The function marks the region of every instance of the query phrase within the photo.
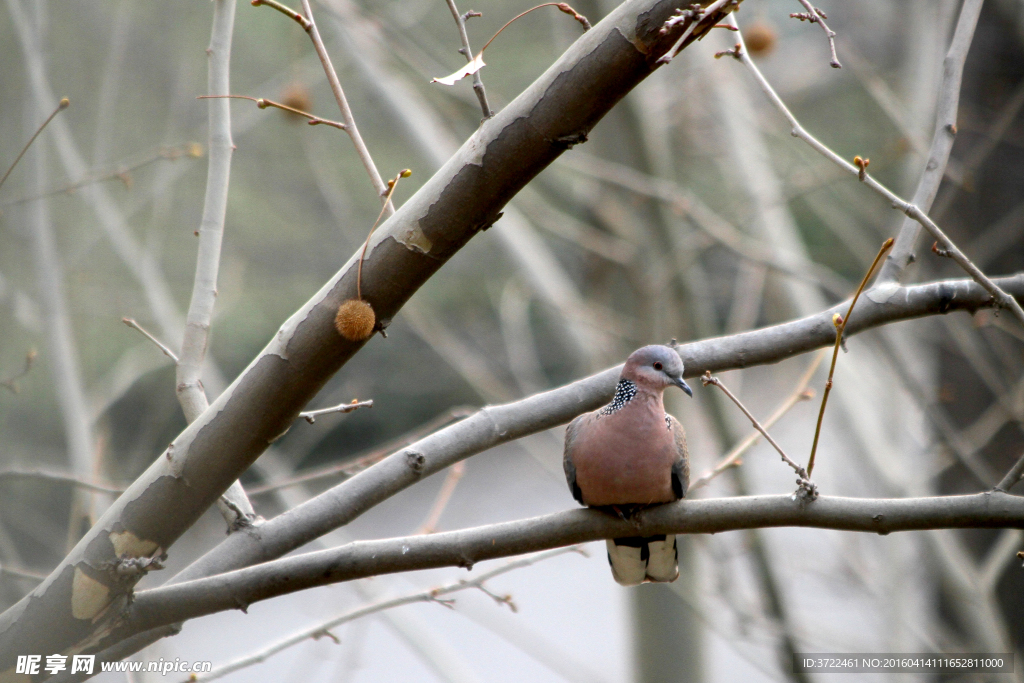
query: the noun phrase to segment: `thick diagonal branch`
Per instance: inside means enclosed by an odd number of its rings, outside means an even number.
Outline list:
[[[285,323],[271,341],[227,390],[175,440],[111,507],[41,586],[0,617],[0,672],[14,666],[17,655],[60,652],[94,641],[132,588],[111,570],[126,559],[159,556],[291,425],[300,411],[338,369],[361,348],[363,342],[348,342],[337,335],[333,322],[339,303],[355,296],[355,256]],[[531,179],[570,146],[580,143],[610,108],[656,68],[656,59],[674,43],[680,31],[659,32],[672,7],[656,0],[632,0],[621,5],[577,41],[552,67],[495,117],[486,121],[445,166],[373,234],[363,269],[362,292],[382,322],[389,321],[420,286],[477,233],[494,223],[506,203]]]

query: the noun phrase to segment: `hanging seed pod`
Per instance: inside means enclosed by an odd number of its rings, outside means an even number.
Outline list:
[[[342,303],[337,312],[335,320],[335,326],[340,335],[350,341],[362,341],[370,337],[373,333],[376,321],[375,313],[369,303],[360,299],[351,299]]]

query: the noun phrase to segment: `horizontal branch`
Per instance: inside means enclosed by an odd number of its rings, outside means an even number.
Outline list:
[[[135,632],[222,611],[247,607],[252,603],[309,588],[377,575],[452,566],[469,568],[482,561],[608,538],[669,533],[712,533],[764,527],[806,527],[887,534],[891,532],[947,528],[1024,528],[1024,498],[997,491],[972,495],[900,499],[866,499],[823,496],[806,505],[786,495],[686,500],[640,512],[631,522],[595,509],[570,510],[533,518],[444,533],[350,543],[338,548],[287,558],[207,578],[138,592],[122,627]]]
[[[419,602],[436,602],[450,607],[454,600],[442,600],[443,596],[471,589],[479,589],[493,596],[484,586],[485,582],[502,575],[569,552],[587,553],[578,547],[569,547],[522,558],[468,580],[462,580],[422,591],[366,604],[288,636],[255,653],[239,658],[199,676],[193,674],[187,681],[191,683],[200,683],[217,679],[253,664],[261,663],[273,655],[306,640],[327,636],[333,638],[329,631],[342,624],[365,616],[396,607]],[[514,605],[507,596],[501,602]]]
[[[290,428],[300,411],[364,344],[340,338],[333,323],[340,303],[355,297],[357,264],[362,263],[361,293],[385,327],[414,293],[475,235],[493,225],[514,195],[566,149],[586,141],[588,133],[617,102],[658,67],[657,58],[672,46],[683,30],[659,31],[674,8],[662,0],[627,0],[572,45],[551,67],[493,118],[487,120],[430,180],[372,234],[364,262],[357,253],[284,323],[265,348],[204,413],[194,420],[106,512],[38,589],[0,615],[0,672],[13,667],[19,655],[53,653],[102,644],[104,630],[140,575],[126,579],[111,569],[133,559],[160,557],[274,441]],[[713,14],[704,18],[710,25],[722,18]],[[320,58],[329,66],[325,51]]]
[[[622,366],[616,366],[581,380],[504,405],[487,406],[463,420],[416,441],[342,483],[262,524],[257,533],[233,534],[174,578],[175,582],[209,576],[281,556],[353,520],[370,509],[426,477],[485,450],[568,422],[580,413],[596,408],[610,400]],[[687,377],[697,377],[707,370],[719,371],[775,362],[835,343],[834,313],[845,314],[850,302],[843,302],[816,315],[754,331],[680,345],[676,348],[685,363]],[[960,279],[907,287],[894,286],[865,292],[845,331],[848,336],[891,322],[957,310],[973,311],[993,305],[986,291],[971,280]],[[1024,295],[1024,274],[1000,280],[1001,285],[1020,296]]]
[[[179,584],[278,558],[347,523],[425,477],[490,448],[567,422],[577,415],[609,401],[622,367],[617,366],[567,385],[504,405],[490,406],[398,450],[364,471],[300,505],[269,520],[250,533],[235,533],[170,580],[169,584]],[[759,330],[681,345],[676,348],[686,363],[686,375],[693,378],[708,370],[716,371],[781,361],[804,352],[834,344],[835,334],[832,315],[845,313],[850,302],[843,302],[816,315]],[[986,292],[972,280],[960,279],[907,287],[888,285],[867,291],[844,333],[848,336],[888,323],[958,310],[973,311],[994,305]],[[119,659],[167,634],[161,630],[139,633],[101,655],[105,661]],[[1018,296],[1024,296],[1024,274],[999,279],[1001,286]],[[131,630],[119,631],[103,642],[108,646],[131,635]]]

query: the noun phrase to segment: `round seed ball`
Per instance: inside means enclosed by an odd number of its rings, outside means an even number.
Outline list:
[[[776,32],[773,26],[762,21],[758,21],[743,30],[743,36],[748,49],[751,54],[760,55],[770,52],[774,47],[776,40]]]
[[[356,299],[351,299],[344,302],[339,306],[335,320],[335,326],[340,335],[350,341],[362,341],[370,337],[373,333],[376,320],[374,312],[370,304],[364,300]]]

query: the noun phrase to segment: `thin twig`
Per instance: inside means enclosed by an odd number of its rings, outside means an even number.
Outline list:
[[[704,18],[731,3],[736,3],[738,0],[717,0],[705,8],[702,8],[698,5],[692,5],[687,9],[678,10],[676,14],[666,22],[661,30],[664,34],[672,27],[687,19],[691,21],[682,34],[668,51],[658,58],[657,63],[662,64],[668,64],[682,48],[684,43],[694,31]]]
[[[825,16],[822,12],[811,4],[809,0],[798,0],[807,10],[806,15],[791,15],[791,17],[819,24],[826,35],[829,43],[831,54],[830,66],[838,69],[842,66],[837,57],[835,42],[836,33],[829,28],[824,22]]]
[[[465,407],[457,407],[446,412],[410,433],[371,451],[346,462],[302,472],[295,476],[284,480],[249,488],[247,492],[251,495],[263,494],[325,478],[343,475],[351,476],[423,437],[475,413],[476,409]]]
[[[0,574],[5,574],[19,578],[29,579],[30,580],[41,581],[46,578],[46,574],[26,570],[9,566],[9,565],[0,563]]]
[[[572,552],[587,556],[581,545],[541,553],[513,561],[470,580],[462,580],[434,588],[369,604],[349,611],[287,637],[261,650],[214,669],[209,673],[184,679],[183,683],[196,683],[214,680],[241,669],[264,661],[275,654],[311,638],[333,637],[329,631],[344,623],[372,614],[403,605],[419,602],[435,602],[450,608],[452,601],[440,600],[442,596],[470,589],[481,589],[500,603],[512,605],[510,596],[496,596],[484,588],[485,582],[512,571],[530,566],[548,559]]]
[[[198,143],[190,143],[185,145],[174,147],[162,147],[137,161],[116,168],[110,171],[89,173],[79,180],[63,186],[40,193],[23,196],[0,203],[0,208],[18,205],[32,201],[62,194],[70,194],[90,184],[111,180],[120,180],[127,189],[131,189],[133,182],[130,173],[162,159],[175,160],[183,156],[198,158],[204,155],[203,146]]]
[[[264,5],[276,10],[287,16],[297,22],[307,33],[312,27],[312,22],[298,12],[274,0],[251,0],[251,5],[257,7]]]
[[[994,489],[1007,492],[1024,477],[1024,455],[1021,455],[1015,465],[1011,468],[1000,482],[996,486]]]
[[[155,344],[162,352],[177,364],[179,361],[177,356],[171,349],[142,327],[133,319],[129,318],[122,318],[122,322],[131,328],[134,328]]]
[[[324,69],[341,114],[345,129],[349,136],[378,196],[382,201],[386,215],[391,216],[396,212],[390,200],[388,189],[383,180],[358,129],[340,82],[314,20],[309,0],[302,0],[302,5],[308,25],[304,27],[312,42]]]
[[[342,130],[346,130],[345,124],[319,117],[304,111],[269,99],[240,95],[206,95],[204,96],[199,96],[195,99],[243,99],[255,102],[258,108],[263,109],[270,107],[276,108],[307,118],[309,125],[317,125],[321,124],[330,126]]]
[[[350,413],[362,407],[373,407],[373,400],[359,401],[354,399],[349,403],[344,403],[332,407],[310,411],[300,412],[299,417],[304,418],[310,424],[314,424],[317,417],[327,414],[340,413]]]
[[[825,356],[824,351],[816,356],[796,384],[794,390],[779,406],[776,410],[763,424],[765,429],[769,429],[793,407],[798,403],[813,398],[814,391],[807,388],[808,384],[820,365]],[[741,441],[727,454],[719,462],[715,467],[690,484],[688,492],[705,486],[722,473],[732,467],[741,464],[740,458],[754,445],[760,437],[760,432],[755,430]]]
[[[520,13],[509,20],[490,38],[474,57],[467,49],[466,53],[468,64],[449,76],[433,78],[431,82],[437,82],[450,86],[470,74],[476,75],[485,64],[483,57],[484,52],[498,35],[518,19],[538,9],[549,6],[554,6],[564,13],[570,14],[580,23],[584,26],[584,31],[590,30],[591,26],[587,18],[580,14],[568,4],[563,2],[547,2],[532,7]]]
[[[71,484],[80,488],[95,492],[119,495],[125,491],[125,487],[118,487],[111,484],[97,483],[76,475],[36,470],[5,470],[0,472],[0,479],[33,479]]]
[[[577,21],[583,25],[585,31],[590,30],[591,26],[588,20],[582,15],[577,12],[565,2],[547,2],[532,7],[522,12],[506,22],[485,44],[479,53],[482,54],[498,35],[511,24],[520,18],[538,9],[549,6],[554,6],[564,13],[571,14]]]
[[[388,181],[388,185],[385,196],[385,204],[373,224],[364,242],[357,269],[357,300],[362,300],[361,293],[361,277],[363,264],[370,239],[374,231],[390,204],[391,197],[400,179],[411,176],[411,169],[404,169],[397,174],[395,178]]]
[[[462,44],[461,51],[469,62],[473,62],[473,56],[466,28],[466,18],[480,15],[471,11],[464,15],[460,14],[454,0],[446,0],[457,26]],[[480,103],[484,120],[491,118],[494,114],[490,107],[483,82],[478,71],[473,74],[473,89]]]
[[[465,461],[460,461],[450,469],[425,520],[418,529],[417,534],[430,534],[435,532],[439,521],[465,471]]]
[[[950,251],[950,257],[960,265],[968,274],[992,296],[996,305],[1009,310],[1024,326],[1024,311],[1014,298],[997,285],[977,267],[919,207],[902,199],[860,168],[845,160],[806,131],[784,103],[751,59],[743,43],[742,33],[737,33],[742,48],[738,57],[754,76],[763,91],[789,122],[793,128],[790,134],[803,140],[821,154],[851,174],[862,178],[863,183],[888,200],[894,209],[898,209],[918,222],[930,232],[942,248]],[[727,21],[733,22],[731,15]]]
[[[883,257],[892,246],[894,242],[893,238],[889,238],[883,244],[861,282],[852,299],[845,317],[841,317],[836,313],[833,318],[833,323],[836,329],[836,338],[828,378],[825,385],[807,469],[808,474],[812,473],[824,414],[827,402],[833,383],[833,378],[839,350],[842,344],[844,331],[859,297]]]
[[[15,167],[22,158],[29,148],[46,127],[55,117],[60,112],[67,108],[71,102],[66,97],[61,99],[58,105],[54,110],[39,127],[31,137],[17,156],[0,180],[0,188],[2,186]]]
[[[676,211],[686,215],[697,228],[720,245],[732,251],[742,259],[765,265],[795,278],[811,282],[840,297],[850,289],[848,284],[832,270],[806,258],[789,252],[777,252],[775,248],[748,236],[714,211],[690,191],[672,181],[648,175],[622,164],[582,153],[575,153],[559,158],[557,163],[581,174],[619,186],[637,194],[664,202]]]
[[[37,356],[36,349],[30,349],[26,354],[24,365],[23,369],[16,374],[1,381],[0,386],[3,386],[15,394],[19,393],[20,388],[17,381],[29,373]]]
[[[754,426],[776,450],[780,455],[783,461],[793,469],[798,475],[797,483],[799,488],[794,495],[806,501],[813,501],[818,495],[816,486],[810,480],[808,471],[791,459],[765,429],[734,394],[716,377],[712,376],[709,370],[701,377],[701,381],[704,386],[715,385],[725,393],[739,408]]]

